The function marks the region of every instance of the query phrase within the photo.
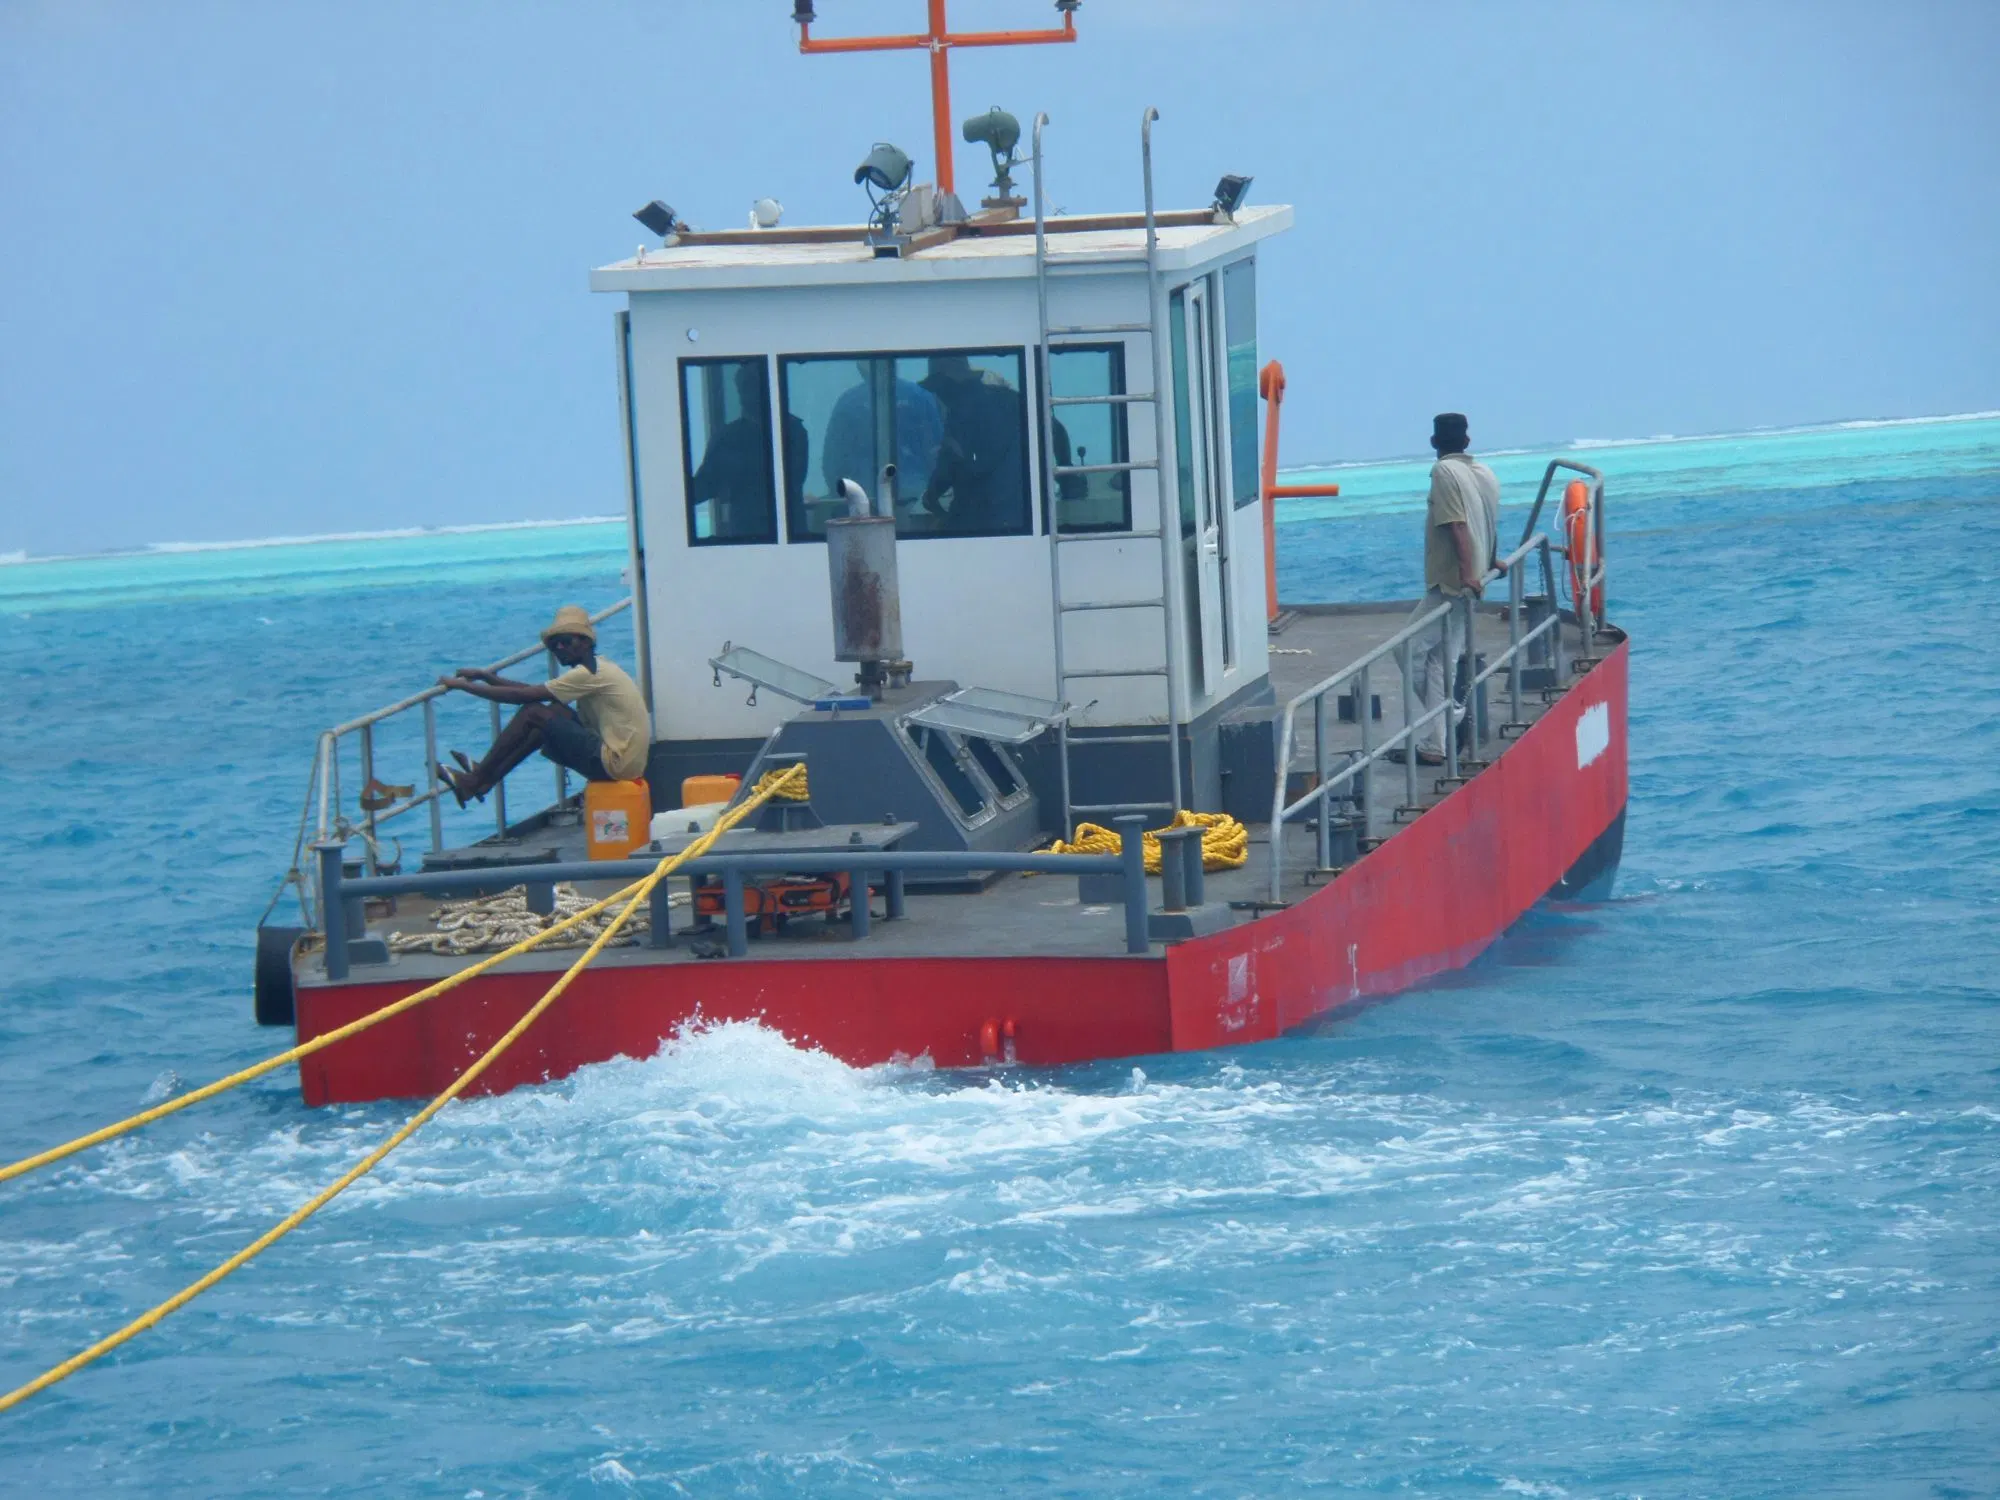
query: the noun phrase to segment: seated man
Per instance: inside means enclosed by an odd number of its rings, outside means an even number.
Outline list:
[[[486,669],[466,667],[438,684],[496,702],[522,705],[477,765],[455,750],[458,771],[439,765],[436,773],[462,806],[481,797],[534,751],[596,782],[644,777],[651,740],[650,720],[637,685],[619,666],[595,655],[596,635],[586,610],[570,604],[559,609],[552,624],[542,632],[542,641],[566,670],[543,684],[511,682]]]

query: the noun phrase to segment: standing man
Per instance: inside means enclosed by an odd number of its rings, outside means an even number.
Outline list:
[[[651,742],[651,725],[639,688],[618,665],[597,656],[595,630],[585,609],[569,604],[558,610],[552,624],[542,632],[542,641],[566,670],[543,683],[513,682],[482,668],[467,668],[438,680],[440,685],[495,702],[521,706],[477,765],[457,751],[451,753],[461,769],[435,768],[462,806],[486,793],[537,749],[547,758],[594,781],[637,779],[644,776]]]
[[[1425,529],[1425,594],[1410,618],[1421,616],[1444,602],[1481,594],[1497,548],[1499,483],[1492,470],[1469,455],[1468,418],[1457,412],[1436,415],[1430,444],[1439,456],[1430,473]],[[1448,640],[1431,639],[1414,673],[1413,694],[1422,710],[1446,700],[1455,665],[1466,651],[1460,615],[1455,609],[1448,617]],[[1456,724],[1463,710],[1455,710],[1428,723],[1417,737],[1416,753],[1420,765],[1443,764],[1447,719]]]

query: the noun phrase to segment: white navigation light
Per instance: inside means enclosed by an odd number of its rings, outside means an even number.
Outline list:
[[[1214,208],[1226,216],[1232,218],[1244,200],[1253,181],[1252,177],[1233,174],[1226,174],[1219,180],[1215,191]]]

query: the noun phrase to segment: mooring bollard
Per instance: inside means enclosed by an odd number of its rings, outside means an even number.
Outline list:
[[[649,898],[649,925],[648,946],[659,949],[671,947],[672,943],[670,882],[663,877],[654,887]]]
[[[318,857],[321,910],[321,928],[324,941],[324,967],[328,980],[339,981],[348,978],[349,965],[346,903],[342,895],[344,843],[326,840],[313,846]]]
[[[1130,814],[1113,819],[1113,828],[1121,837],[1127,952],[1135,954],[1149,953],[1151,944],[1148,932],[1148,896],[1145,871],[1143,838],[1146,821],[1142,815]]]
[[[748,951],[745,912],[744,881],[742,871],[730,866],[724,870],[723,877],[727,950],[730,957],[745,957]]]
[[[850,874],[850,907],[852,936],[856,941],[869,936],[871,915],[870,871],[863,869],[854,869]]]
[[[1204,846],[1205,828],[1197,827],[1189,830],[1193,836],[1186,841],[1183,848],[1185,863],[1184,886],[1187,900],[1192,907],[1205,905],[1205,887]]]
[[[1183,912],[1188,905],[1186,848],[1190,839],[1199,839],[1201,831],[1198,827],[1181,827],[1162,830],[1158,836],[1162,849],[1162,909],[1169,912]]]

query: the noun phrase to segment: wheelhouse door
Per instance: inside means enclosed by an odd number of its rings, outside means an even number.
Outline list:
[[[1172,293],[1169,319],[1173,369],[1178,493],[1190,682],[1198,682],[1205,697],[1218,692],[1231,655],[1223,524],[1227,504],[1221,494],[1220,445],[1212,306],[1205,278]]]

